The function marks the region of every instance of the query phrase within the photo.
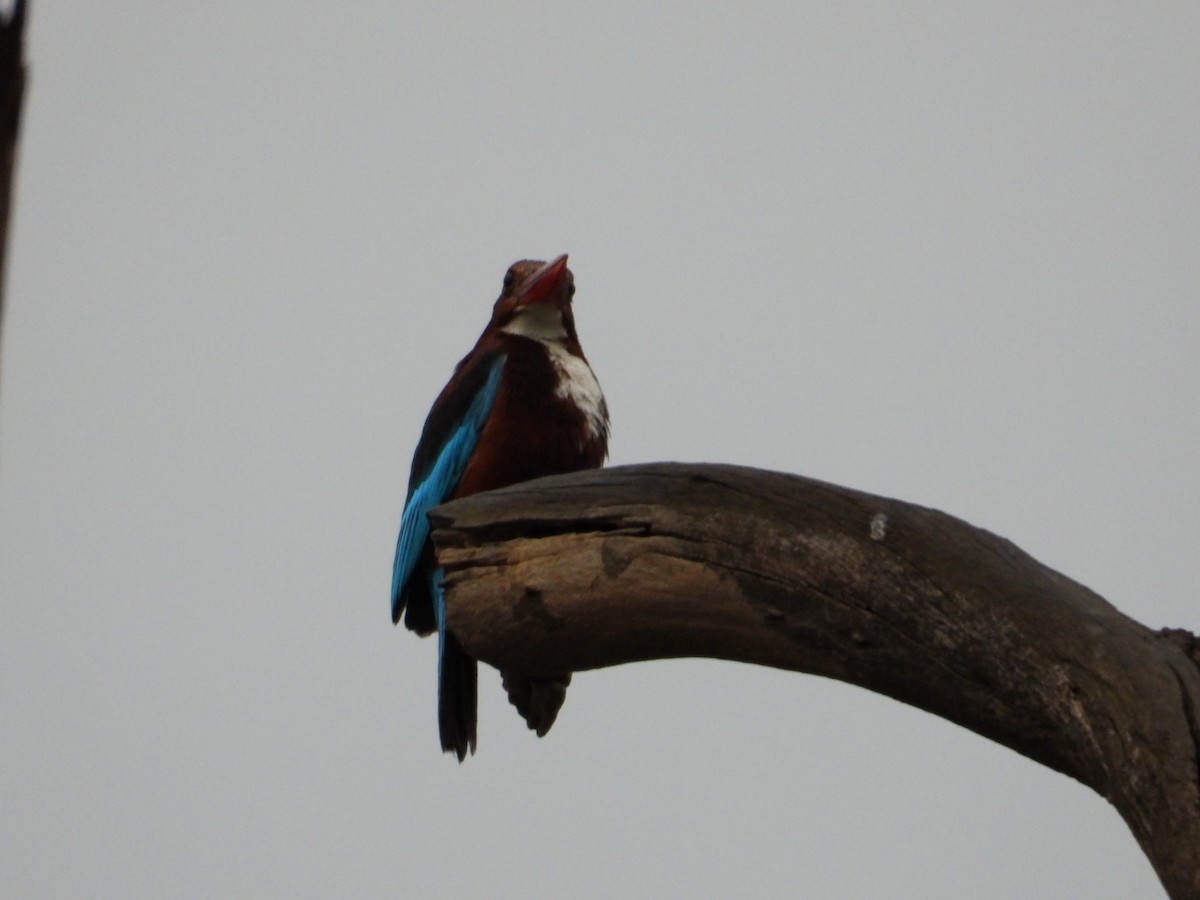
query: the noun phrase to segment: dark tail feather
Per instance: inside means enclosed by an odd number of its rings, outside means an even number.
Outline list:
[[[440,663],[439,704],[439,730],[443,751],[455,753],[461,763],[469,751],[474,754],[476,746],[477,700],[477,662],[464,651],[453,633],[446,630]]]
[[[404,610],[404,619],[406,627],[422,636],[426,636],[438,628],[438,624],[435,602],[442,603],[441,590],[439,585],[440,577],[436,572],[431,549],[427,546],[423,551],[419,564],[421,570],[435,574],[431,577],[422,577],[416,575],[400,588],[400,604],[393,604],[393,623],[398,623],[401,611]]]
[[[504,673],[503,684],[511,702],[526,721],[529,728],[536,731],[539,737],[544,736],[555,722],[558,713],[565,700],[566,691],[571,679],[571,673],[548,677],[516,675]]]
[[[437,623],[432,600],[426,587],[415,580],[413,584],[408,588],[404,616],[405,626],[423,637],[431,633],[437,628]],[[399,621],[399,610],[394,615],[394,624]]]

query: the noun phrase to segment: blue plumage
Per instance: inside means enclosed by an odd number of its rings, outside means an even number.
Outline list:
[[[505,359],[501,356],[493,361],[485,381],[471,400],[461,419],[446,439],[429,470],[411,490],[403,512],[394,561],[392,587],[392,618],[397,619],[403,606],[403,591],[419,560],[430,532],[427,513],[449,497],[462,476],[495,400]],[[439,622],[439,631],[444,631],[444,618],[440,609],[440,590],[434,590],[434,610]]]
[[[414,454],[393,564],[392,617],[420,635],[438,634],[438,722],[442,748],[462,759],[476,748],[478,665],[448,625],[442,574],[430,538],[429,510],[446,501],[547,475],[602,465],[607,450],[608,418],[603,396],[578,343],[571,305],[575,285],[564,255],[546,263],[523,259],[509,268],[489,324],[433,404]],[[501,672],[504,689],[528,725],[540,736],[549,730],[564,700],[570,672]]]

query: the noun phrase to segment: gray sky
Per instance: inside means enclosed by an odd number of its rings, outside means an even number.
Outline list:
[[[1003,535],[1148,625],[1197,628],[1200,356],[1200,6],[1194,3],[1084,3],[647,5],[155,2],[36,3],[31,24],[32,79],[22,142],[4,338],[0,439],[0,895],[119,896],[1154,898],[1163,894],[1116,811],[1080,785],[950,724],[856,688],[799,675],[712,661],[653,662],[577,676],[555,729],[539,742],[508,706],[494,670],[481,672],[480,753],[462,766],[438,752],[433,645],[389,624],[390,565],[409,461],[430,402],[484,325],[508,263],[570,251],[580,336],[613,411],[612,461],[715,460],[796,472],[940,508]]]

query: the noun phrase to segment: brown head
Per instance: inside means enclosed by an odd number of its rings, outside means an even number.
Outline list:
[[[522,260],[511,265],[505,276],[501,293],[494,306],[490,328],[540,340],[564,340],[577,341],[571,304],[575,291],[573,275],[567,265],[567,255],[563,254],[549,262]]]

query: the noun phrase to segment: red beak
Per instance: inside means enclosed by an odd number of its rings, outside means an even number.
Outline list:
[[[522,307],[551,300],[556,290],[562,283],[567,267],[568,254],[563,254],[541,267],[518,288],[515,297],[518,306]]]

